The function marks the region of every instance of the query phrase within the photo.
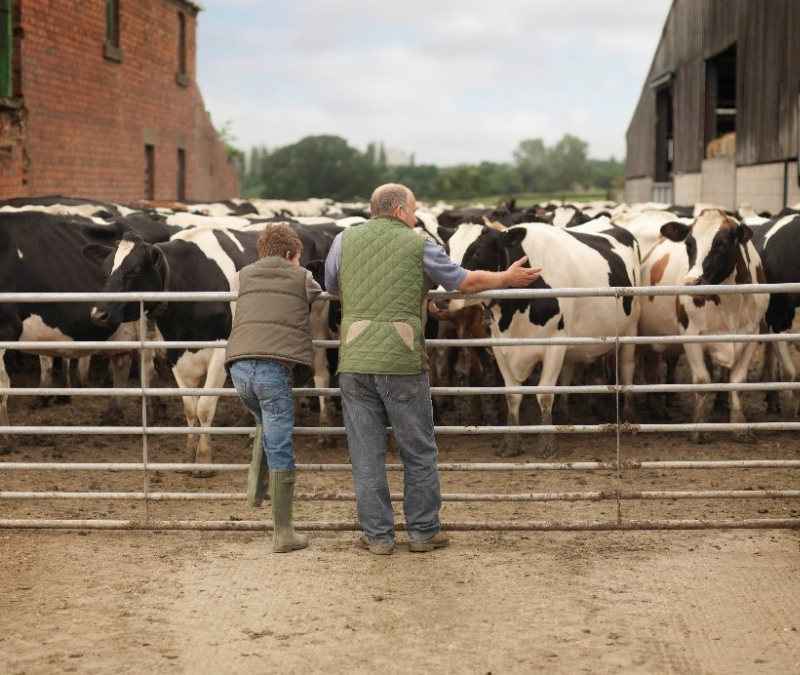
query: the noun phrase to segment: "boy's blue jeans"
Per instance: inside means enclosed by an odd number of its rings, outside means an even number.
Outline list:
[[[278,362],[260,359],[242,359],[232,363],[230,369],[231,378],[243,403],[253,414],[257,423],[263,426],[263,446],[269,468],[275,470],[295,469],[295,457],[292,445],[292,435],[294,424],[294,405],[291,388],[291,373],[288,367]]]
[[[365,533],[373,543],[381,545],[392,543],[395,537],[394,518],[386,470],[387,425],[392,427],[404,469],[404,492],[403,509],[410,539],[423,542],[435,535],[442,528],[439,516],[441,497],[430,390],[428,376],[425,372],[415,375],[376,375],[352,373],[340,373],[343,412],[353,472],[358,516]]]

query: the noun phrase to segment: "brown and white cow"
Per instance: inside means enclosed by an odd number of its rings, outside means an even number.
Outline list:
[[[753,284],[765,282],[761,260],[751,240],[752,230],[718,209],[709,209],[700,214],[690,226],[677,222],[667,223],[660,228],[664,239],[649,251],[643,259],[641,271],[643,286],[677,286]],[[742,294],[682,295],[655,295],[642,298],[639,334],[643,336],[662,336],[677,335],[692,336],[726,334],[743,335],[757,335],[770,297],[766,294]],[[748,367],[757,342],[713,342],[709,343],[684,343],[683,348],[691,370],[693,384],[708,384],[711,380],[704,358],[705,351],[718,365],[730,369],[730,383],[741,383],[746,380]],[[746,422],[739,393],[734,391],[731,395],[730,423]],[[694,423],[704,423],[706,392],[697,392],[695,404]],[[655,352],[667,352],[670,346],[655,342],[651,346]],[[755,440],[749,432],[737,432],[736,437],[745,440]],[[692,431],[691,438],[695,443],[704,440],[700,431]]]

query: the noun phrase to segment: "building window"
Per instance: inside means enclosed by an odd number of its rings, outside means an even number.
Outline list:
[[[737,105],[736,79],[737,75],[737,49],[735,44],[726,50],[706,61],[705,127],[706,158],[735,153],[735,140]]]
[[[122,51],[120,45],[119,0],[106,0],[106,31],[104,47],[104,57],[110,60],[117,61],[122,61]]]
[[[176,82],[181,86],[188,86],[189,81],[187,71],[186,27],[186,15],[182,12],[178,12],[178,57],[176,78]]]
[[[13,48],[12,21],[11,0],[0,0],[0,98],[7,99],[13,97],[13,81],[12,70]]]
[[[183,202],[186,198],[186,172],[185,151],[182,147],[177,150],[177,200]]]
[[[149,144],[145,145],[145,162],[144,185],[144,198],[148,200],[155,200],[155,167],[154,146]]]
[[[674,160],[674,124],[673,101],[673,86],[666,86],[656,91],[656,157],[655,182],[671,182]]]

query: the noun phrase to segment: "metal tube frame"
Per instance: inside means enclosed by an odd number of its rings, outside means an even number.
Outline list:
[[[142,403],[141,427],[56,427],[48,426],[0,427],[0,434],[122,434],[142,436],[142,463],[68,463],[0,462],[0,471],[58,470],[93,471],[143,471],[142,492],[54,492],[0,491],[0,500],[129,500],[145,502],[144,521],[103,519],[0,519],[0,528],[41,529],[260,530],[272,529],[271,521],[213,521],[151,520],[148,505],[155,501],[242,501],[246,493],[198,493],[150,492],[148,475],[150,471],[187,471],[187,464],[149,463],[148,438],[151,434],[185,435],[199,430],[182,427],[150,427],[146,415],[146,396],[197,395],[236,396],[231,388],[207,389],[149,388],[144,371],[140,388],[105,389],[49,388],[47,394],[140,396]],[[437,426],[437,434],[566,433],[617,433],[617,458],[616,462],[440,463],[440,471],[616,470],[620,479],[623,471],[641,469],[800,468],[800,460],[641,461],[620,459],[620,436],[650,432],[800,430],[800,423],[633,425],[619,422],[619,395],[626,392],[773,391],[800,389],[800,382],[691,385],[630,385],[537,387],[432,387],[432,394],[458,395],[564,393],[615,393],[617,400],[617,423],[601,425]],[[800,519],[681,520],[623,520],[621,502],[633,500],[734,499],[800,498],[800,490],[623,491],[496,494],[452,493],[443,495],[444,501],[481,502],[617,501],[616,522],[579,521],[569,522],[448,522],[446,528],[456,531],[522,531],[578,531],[771,528],[800,528]],[[86,294],[0,294],[0,302],[84,302],[95,299],[140,301],[139,341],[78,343],[89,353],[156,349],[166,347],[223,348],[225,341],[172,343],[148,339],[143,302],[155,300],[185,301],[237,299],[232,293]],[[760,335],[633,337],[540,339],[429,340],[427,346],[496,346],[613,343],[617,353],[621,344],[704,342],[800,342],[800,334]],[[764,292],[764,285],[753,284],[733,287],[654,287],[591,289],[508,290],[480,293],[469,296],[512,298],[549,297],[696,295]],[[58,350],[76,351],[76,342],[49,342],[44,350],[41,342],[0,342],[0,349],[14,348],[53,353]],[[360,530],[358,522],[297,522],[298,530]],[[356,498],[350,492],[298,493],[297,500],[351,502]],[[193,465],[191,471],[245,471],[249,465],[231,464]],[[301,471],[350,471],[350,464],[298,464]],[[344,434],[343,427],[297,427],[295,434]],[[340,395],[339,389],[296,388],[295,396]],[[33,395],[43,393],[41,388],[0,388],[0,395]],[[250,427],[203,429],[209,434],[253,434]],[[769,285],[770,292],[800,292],[800,284]],[[338,347],[337,340],[314,341],[317,347]],[[429,297],[466,297],[458,293],[431,292]],[[388,471],[402,471],[402,464],[387,465]],[[402,501],[402,494],[391,494],[392,501]],[[336,299],[324,293],[320,300]]]

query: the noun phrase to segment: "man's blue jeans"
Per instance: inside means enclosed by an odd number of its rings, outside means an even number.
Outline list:
[[[230,369],[231,378],[243,403],[253,414],[257,423],[263,426],[263,446],[269,468],[275,470],[295,469],[295,457],[292,445],[292,435],[294,424],[294,405],[291,388],[291,373],[288,367],[278,362],[260,359],[243,359],[232,362]]]
[[[386,470],[387,425],[392,427],[404,469],[404,493],[403,508],[410,539],[423,542],[435,535],[442,528],[439,516],[441,497],[430,390],[427,372],[414,375],[378,375],[351,373],[340,373],[343,413],[352,465],[358,516],[366,534],[373,543],[384,545],[393,542],[395,537],[394,518]]]

